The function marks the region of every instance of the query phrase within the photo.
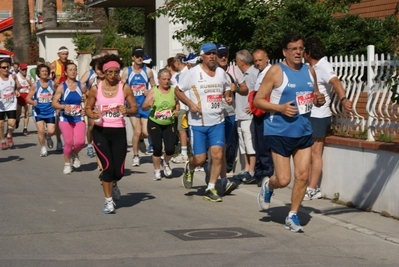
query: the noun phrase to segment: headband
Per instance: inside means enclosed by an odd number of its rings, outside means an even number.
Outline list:
[[[69,52],[69,50],[67,49],[60,49],[60,51],[59,49],[57,53],[64,52]]]
[[[114,61],[110,61],[106,63],[103,66],[102,71],[104,72],[108,69],[112,67],[114,67],[120,69],[120,64],[118,62]]]

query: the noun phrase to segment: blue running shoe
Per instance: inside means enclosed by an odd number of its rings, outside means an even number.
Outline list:
[[[297,214],[293,214],[291,217],[287,216],[285,222],[285,229],[290,230],[293,232],[299,233],[303,233],[304,232],[303,228],[300,224],[300,221]]]
[[[90,158],[96,157],[95,156],[94,148],[92,146],[88,146],[87,149],[87,156]]]
[[[270,205],[270,201],[273,194],[273,191],[269,189],[267,185],[269,181],[269,177],[264,177],[262,181],[262,183],[259,194],[258,195],[258,203],[259,207],[263,210],[265,210],[269,209]]]

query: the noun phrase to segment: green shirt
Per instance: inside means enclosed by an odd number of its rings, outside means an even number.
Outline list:
[[[169,125],[174,123],[175,117],[174,113],[176,105],[176,102],[174,92],[174,88],[171,86],[169,92],[165,94],[161,93],[158,87],[154,87],[154,103],[152,107],[150,112],[149,119],[156,123],[160,125]]]

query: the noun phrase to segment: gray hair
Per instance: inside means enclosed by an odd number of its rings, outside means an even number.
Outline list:
[[[238,51],[236,54],[237,58],[243,61],[248,65],[252,64],[253,60],[253,58],[251,54],[250,54],[248,50],[243,49],[243,50]]]
[[[171,72],[166,68],[163,68],[159,70],[157,78],[159,79],[162,75],[162,74],[166,73],[170,75],[171,76],[172,76]]]

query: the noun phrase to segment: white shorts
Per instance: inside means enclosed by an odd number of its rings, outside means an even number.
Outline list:
[[[240,153],[243,154],[253,155],[255,154],[254,145],[254,140],[255,140],[254,136],[255,132],[255,128],[252,122],[252,120],[239,120],[237,121],[238,127],[238,131],[239,143]]]

